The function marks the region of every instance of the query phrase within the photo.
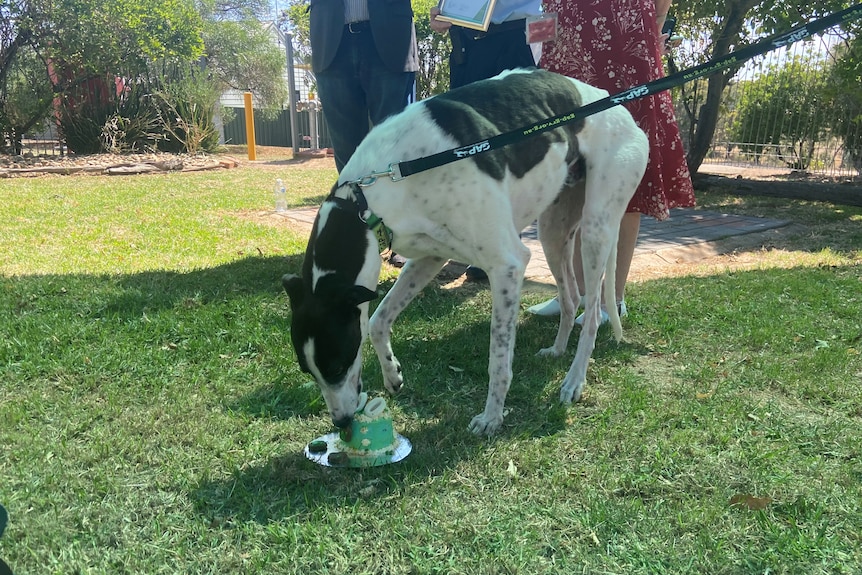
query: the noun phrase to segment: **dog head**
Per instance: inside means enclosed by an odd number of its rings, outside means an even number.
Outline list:
[[[376,297],[376,293],[362,286],[354,285],[339,285],[336,279],[322,278],[314,294],[304,280],[297,276],[287,275],[281,280],[289,297],[292,312],[291,327],[291,339],[302,371],[312,375],[321,389],[334,425],[341,428],[350,424],[362,390],[361,371],[361,347],[367,331],[368,302]]]

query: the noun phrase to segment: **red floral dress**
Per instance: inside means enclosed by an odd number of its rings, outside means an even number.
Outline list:
[[[606,90],[612,94],[663,77],[654,0],[543,0],[544,12],[558,14],[558,38],[543,45],[540,66]],[[695,203],[693,187],[675,117],[670,92],[664,92],[625,104],[637,123],[647,134],[650,144],[650,157],[646,173],[626,211],[650,215],[661,221],[669,217],[669,208],[691,206]]]

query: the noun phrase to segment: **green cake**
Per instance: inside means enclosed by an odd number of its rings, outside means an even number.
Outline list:
[[[399,436],[394,432],[391,413],[384,398],[378,397],[368,400],[367,394],[363,392],[360,397],[359,406],[355,412],[351,426],[341,431],[336,445],[338,450],[353,458],[362,458],[365,465],[374,465],[377,459],[389,461],[399,446]]]
[[[307,444],[304,451],[307,458],[319,464],[330,467],[355,468],[370,467],[394,463],[402,460],[409,455],[412,450],[411,441],[394,431],[391,412],[382,396],[369,400],[367,393],[361,393],[351,426],[344,429],[326,434]]]

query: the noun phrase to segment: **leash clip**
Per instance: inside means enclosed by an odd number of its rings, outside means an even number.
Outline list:
[[[373,185],[376,181],[377,177],[386,174],[380,173],[376,173],[357,180],[348,182],[354,195],[357,207],[359,220],[365,224],[376,236],[380,254],[391,248],[393,238],[393,231],[387,227],[379,216],[370,211],[367,200],[360,187]]]
[[[364,187],[368,187],[373,185],[377,182],[378,178],[385,176],[390,176],[392,173],[391,166],[390,169],[386,171],[382,171],[374,172],[359,179],[355,181],[359,186]]]
[[[402,175],[400,168],[400,164],[390,164],[389,167],[388,174],[393,182],[396,182],[404,179],[406,177]]]
[[[386,176],[390,177],[391,181],[399,181],[405,178],[402,175],[398,164],[390,164],[386,171],[371,172],[373,173],[353,181],[361,187],[369,187],[373,185],[377,182],[378,178]]]

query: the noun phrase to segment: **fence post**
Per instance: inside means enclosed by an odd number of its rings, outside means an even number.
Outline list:
[[[289,112],[291,136],[291,141],[294,157],[298,154],[299,148],[297,128],[296,107],[297,103],[295,81],[295,69],[293,59],[292,34],[286,34],[286,49],[288,76],[289,104]]]
[[[252,92],[245,92],[244,95],[245,117],[246,123],[246,135],[248,151],[248,158],[251,162],[256,160],[255,138],[254,125],[254,116],[252,102]]]

